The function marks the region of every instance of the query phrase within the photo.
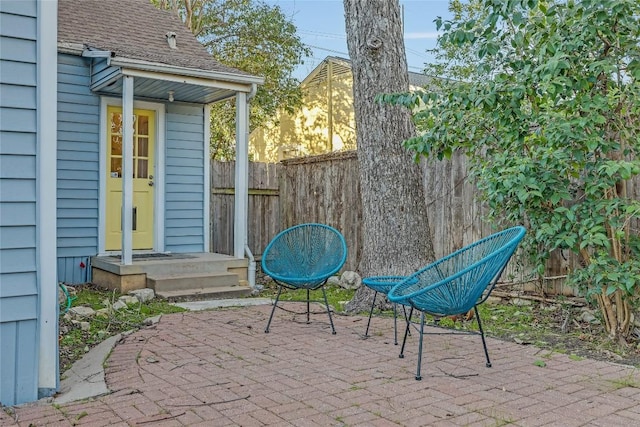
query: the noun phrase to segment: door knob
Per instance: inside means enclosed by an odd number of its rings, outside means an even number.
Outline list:
[[[148,184],[149,186],[153,186],[154,184],[154,182],[153,181],[149,181]]]

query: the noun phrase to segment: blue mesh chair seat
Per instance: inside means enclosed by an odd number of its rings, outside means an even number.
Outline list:
[[[307,289],[307,324],[310,320],[310,291],[321,287],[333,334],[336,334],[331,315],[324,286],[329,278],[340,270],[346,261],[347,251],[346,243],[342,234],[332,227],[323,224],[309,223],[294,226],[277,234],[267,246],[262,256],[262,269],[265,274],[271,277],[278,286],[278,291],[265,332],[269,333],[269,328],[283,288],[294,289]]]
[[[362,284],[375,291],[370,311],[366,329],[364,336],[369,337],[368,333],[375,304],[378,293],[386,295],[395,285],[406,279],[406,276],[371,276],[363,279]],[[394,344],[398,345],[397,334],[397,304],[393,302],[394,324]],[[407,318],[405,308],[403,305],[403,311],[405,315],[405,321]]]
[[[459,250],[421,269],[393,287],[387,295],[390,301],[410,306],[410,320],[414,309],[421,312],[418,360],[416,379],[421,379],[421,362],[425,317],[425,313],[438,317],[459,315],[464,314],[473,309],[477,320],[486,359],[486,367],[491,366],[481,322],[477,307],[487,299],[525,233],[525,229],[519,225],[491,235]],[[410,325],[408,322],[400,354],[402,359]]]

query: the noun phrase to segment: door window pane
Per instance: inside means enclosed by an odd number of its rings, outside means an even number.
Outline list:
[[[121,113],[112,113],[111,116],[110,120],[111,128],[111,132],[116,134],[120,134],[122,129],[122,117]]]
[[[111,154],[121,156],[122,154],[122,137],[120,136],[112,135],[111,138]]]
[[[116,157],[111,157],[111,162],[110,177],[114,178],[118,178],[122,177],[122,158]]]
[[[138,149],[137,156],[144,157],[148,157],[148,151],[149,139],[145,137],[139,137],[138,140]]]
[[[141,115],[142,116],[137,116],[138,130],[138,135],[147,136],[149,133],[149,119],[147,116],[143,116]]]
[[[148,160],[144,159],[138,159],[137,162],[137,178],[147,178],[148,176]]]

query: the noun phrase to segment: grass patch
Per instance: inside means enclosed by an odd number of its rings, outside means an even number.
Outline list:
[[[640,384],[634,376],[632,374],[628,375],[628,376],[613,380],[609,380],[614,387],[614,390],[630,387],[628,388],[640,388]]]
[[[325,289],[328,303],[337,312],[344,312],[344,305],[352,299],[355,292],[354,290],[348,290],[336,285],[325,285]],[[307,298],[307,294],[306,290],[302,289],[295,290],[283,288],[280,297],[280,301],[289,301],[306,302]],[[266,285],[260,296],[275,298],[277,294],[277,285],[272,282]],[[324,304],[324,297],[321,289],[317,289],[310,291],[310,300]]]
[[[139,303],[131,304],[121,310],[108,310],[103,314],[84,319],[72,319],[72,316],[61,316],[59,322],[60,371],[65,372],[75,362],[93,347],[108,338],[119,333],[131,330],[136,330],[144,326],[144,319],[158,315],[186,311],[161,300],[155,299],[143,304]],[[108,309],[122,295],[118,292],[102,289],[92,285],[75,286],[76,295],[71,307],[88,306],[95,310]],[[88,322],[89,326],[85,331],[77,320]]]

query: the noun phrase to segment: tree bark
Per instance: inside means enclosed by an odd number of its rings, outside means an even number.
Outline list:
[[[381,93],[409,92],[408,75],[398,0],[344,0],[347,41],[353,72],[354,104],[363,211],[363,251],[358,270],[363,277],[378,275],[408,275],[435,259],[426,210],[423,186],[423,176],[420,166],[414,162],[411,154],[402,147],[402,142],[414,135],[415,131],[409,112],[406,108],[377,103],[374,98]],[[372,293],[363,288],[345,308],[352,312],[366,310],[371,304]]]

